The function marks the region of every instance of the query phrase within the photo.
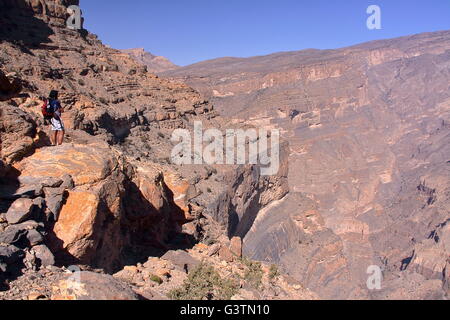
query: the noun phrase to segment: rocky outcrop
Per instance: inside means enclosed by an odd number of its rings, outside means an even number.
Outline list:
[[[14,74],[5,75],[0,69],[0,101],[9,99],[10,98],[18,94],[22,89],[22,84],[20,80],[14,77]]]
[[[422,275],[427,279],[435,279],[440,280],[444,283],[444,287],[448,290],[450,281],[449,269],[450,257],[449,249],[450,241],[450,228],[447,220],[446,222],[442,224],[434,231],[430,234],[428,239],[419,244],[415,248],[414,253],[410,260],[406,261],[404,268],[410,268]]]
[[[135,48],[137,49],[132,49],[120,50],[124,53],[130,55],[133,59],[142,64],[146,66],[149,72],[156,73],[163,72],[176,69],[178,66],[174,64],[166,58],[161,56],[156,56],[150,53],[145,51],[145,49],[141,48]]]
[[[0,115],[0,133],[1,135],[0,140],[1,148],[0,150],[2,159],[5,164],[9,164],[24,157],[35,149],[36,141],[39,137],[35,121],[25,112],[13,106],[5,104],[1,104]]]
[[[48,241],[53,251],[69,261],[89,265],[111,271],[124,265],[124,250],[142,242],[157,248],[163,249],[171,234],[178,232],[181,224],[185,222],[176,215],[182,210],[169,198],[169,189],[164,186],[164,178],[160,172],[147,170],[145,174],[139,174],[137,169],[103,142],[95,140],[88,144],[73,143],[51,148],[43,148],[15,165],[16,170],[21,171],[21,181],[43,181],[51,179],[63,179],[69,175],[74,185],[68,190],[58,188],[42,188],[48,203],[47,207],[57,218]],[[33,204],[31,199],[19,199],[11,206],[6,216],[7,220],[10,216],[19,217],[18,211],[23,211],[15,203],[27,201]]]
[[[15,10],[30,11],[38,15],[42,15],[50,17],[63,18],[68,17],[67,8],[72,5],[79,5],[79,0],[54,0],[50,1],[34,0],[6,0],[2,2],[1,7],[5,10]]]
[[[60,280],[53,288],[51,299],[54,300],[118,300],[124,301],[135,300],[140,300],[137,294],[127,286],[109,275],[104,275],[92,272],[83,271],[78,273],[74,276],[69,276],[68,279]]]

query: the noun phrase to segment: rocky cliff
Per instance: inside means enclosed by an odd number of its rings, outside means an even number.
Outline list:
[[[244,235],[251,226],[259,209],[287,193],[287,166],[275,177],[261,177],[258,168],[250,166],[176,166],[170,162],[172,130],[179,128],[191,128],[194,121],[202,121],[205,127],[223,127],[227,123],[200,94],[186,85],[158,78],[126,54],[104,46],[96,36],[84,30],[66,29],[67,5],[77,5],[79,1],[49,0],[9,0],[0,2],[0,275],[1,297],[7,299],[35,298],[106,299],[164,298],[189,278],[185,266],[189,260],[205,260],[207,268],[222,268],[217,277],[235,275],[229,291],[236,298],[316,298],[293,279],[283,278],[258,264],[256,270],[261,283],[239,282],[240,275],[255,271],[255,266],[242,258],[239,237],[230,242],[235,234]],[[52,88],[58,90],[65,110],[63,118],[67,131],[66,143],[57,147],[49,147],[49,132],[39,111],[44,98]],[[64,268],[74,264],[86,272],[81,274],[82,288],[72,286]],[[180,287],[175,297],[190,297],[186,287]],[[122,272],[125,265],[139,276],[140,281],[133,280],[135,275]],[[254,292],[261,285],[267,289],[262,296]],[[120,272],[115,281],[104,272],[111,274]],[[193,247],[200,242],[206,243],[199,249]]]
[[[305,50],[244,59],[226,58],[203,62],[161,74],[166,77],[187,83],[209,97],[221,114],[233,117],[235,122],[280,128],[290,144],[289,167],[289,195],[262,211],[244,240],[244,251],[254,258],[282,264],[291,275],[327,298],[441,298],[448,294],[449,273],[448,228],[450,201],[449,193],[450,75],[450,31],[443,31],[369,43],[337,50]],[[384,272],[383,290],[366,290],[367,268],[377,264]]]
[[[166,58],[161,56],[156,56],[150,53],[145,51],[145,49],[141,48],[137,48],[135,49],[129,49],[121,50],[122,52],[127,54],[135,60],[140,63],[147,66],[149,72],[157,73],[159,72],[163,72],[175,69],[179,67]]]

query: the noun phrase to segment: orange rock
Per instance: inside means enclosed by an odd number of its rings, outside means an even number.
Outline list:
[[[57,238],[62,241],[63,248],[67,249],[70,254],[78,258],[82,258],[85,253],[93,243],[89,238],[93,235],[99,202],[98,197],[94,194],[87,192],[74,191],[70,192],[65,205],[63,207],[60,214],[59,219],[54,228],[54,232]]]
[[[65,144],[61,146],[45,148],[16,165],[16,168],[21,171],[23,177],[52,177],[59,178],[67,174],[71,175],[76,185],[92,184],[100,181],[106,178],[117,165],[117,161],[110,150],[106,145],[102,144],[82,145]]]
[[[191,215],[190,209],[187,203],[186,199],[186,195],[190,186],[189,182],[186,181],[169,172],[170,173],[165,173],[164,177],[164,181],[169,189],[173,192],[173,197],[175,204],[177,204],[184,213],[186,220],[192,220],[193,218]]]
[[[219,250],[219,258],[224,261],[229,263],[233,262],[235,257],[228,247],[224,246]]]
[[[198,243],[195,247],[197,250],[203,252],[208,250],[209,248],[210,247],[203,243]]]
[[[155,275],[159,276],[160,277],[170,277],[171,273],[170,275],[170,270],[163,268],[161,269],[157,269],[155,273]]]
[[[242,239],[239,237],[233,237],[231,240],[230,250],[233,254],[239,258],[243,257],[242,256]]]
[[[135,266],[126,266],[125,265],[124,270],[127,271],[134,273],[138,273],[139,271],[139,269]]]
[[[163,207],[164,203],[164,198],[163,198],[161,189],[156,183],[155,185],[154,179],[151,178],[146,176],[141,176],[139,184],[139,188],[144,198],[150,202],[156,210],[160,210]]]

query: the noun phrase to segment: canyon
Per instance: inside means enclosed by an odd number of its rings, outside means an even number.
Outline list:
[[[286,272],[323,297],[334,299],[433,299],[448,296],[449,270],[449,186],[450,44],[450,31],[442,31],[368,43],[335,50],[307,50],[247,58],[223,58],[202,62],[170,71],[159,73],[161,77],[183,82],[195,88],[212,102],[221,115],[232,118],[234,123],[278,129],[289,146],[288,165],[288,193],[283,199],[275,201],[261,211],[249,230],[238,234],[244,238],[244,253],[255,259],[280,264]],[[369,266],[378,266],[383,272],[382,290],[368,290],[366,284]]]

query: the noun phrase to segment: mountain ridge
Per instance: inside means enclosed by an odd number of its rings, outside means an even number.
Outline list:
[[[176,69],[179,67],[166,58],[165,57],[153,55],[152,53],[148,52],[143,48],[137,48],[133,49],[124,49],[120,51],[129,55],[138,62],[143,64],[147,66],[149,72],[155,73],[168,71]]]
[[[247,60],[247,59],[264,58],[275,56],[291,55],[295,55],[303,53],[309,53],[328,52],[365,47],[369,45],[375,45],[379,44],[383,45],[384,43],[392,41],[414,39],[418,37],[425,37],[431,35],[443,34],[447,34],[450,30],[440,30],[436,31],[433,31],[416,33],[411,35],[404,35],[399,37],[378,39],[369,41],[336,48],[328,48],[322,49],[312,48],[308,48],[297,50],[276,51],[276,52],[265,54],[260,54],[252,56],[243,57],[233,56],[227,56],[204,60],[180,67],[181,68],[188,68],[209,63],[214,62],[221,62],[221,60],[227,61],[234,60],[239,62]],[[238,61],[235,60],[242,60]]]

